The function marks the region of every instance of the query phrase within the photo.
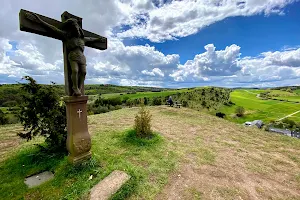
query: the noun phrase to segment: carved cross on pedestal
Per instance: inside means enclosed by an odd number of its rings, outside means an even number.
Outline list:
[[[65,90],[67,97],[63,97],[66,103],[67,123],[67,148],[69,152],[69,160],[73,163],[78,163],[91,157],[91,139],[88,132],[87,119],[87,105],[88,97],[84,95],[84,83],[86,72],[86,59],[83,53],[85,45],[89,47],[101,50],[107,49],[107,38],[98,35],[82,29],[82,19],[67,12],[64,12],[61,16],[62,22],[34,13],[22,9],[19,14],[20,24],[20,30],[58,39],[63,41],[64,68],[65,86]],[[77,113],[79,118],[79,121],[77,117]]]
[[[84,46],[86,46],[101,50],[107,49],[107,38],[103,37],[91,32],[82,29],[82,18],[78,17],[67,12],[64,12],[61,16],[62,22],[28,11],[21,9],[19,14],[20,26],[20,30],[37,34],[57,39],[62,40],[63,44],[64,66],[65,88],[66,95],[70,96],[74,95],[74,89],[77,85],[81,86],[81,93],[77,91],[76,96],[84,95],[84,82],[86,70],[85,68],[86,62],[84,55],[83,56]],[[75,87],[71,79],[76,80]],[[77,71],[81,74],[76,75],[73,71]]]
[[[80,108],[77,112],[79,116],[79,120],[82,112],[82,111]]]

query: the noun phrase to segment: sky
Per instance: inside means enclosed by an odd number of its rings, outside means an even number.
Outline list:
[[[15,83],[25,76],[32,76],[38,83],[47,84],[53,82],[60,84],[64,84],[64,74],[62,41],[26,32],[20,31],[19,26],[19,9],[24,9],[58,20],[61,14],[66,11],[83,18],[83,28],[87,30],[108,38],[108,49],[103,51],[86,47],[85,52],[87,60],[87,67],[86,84],[109,84],[133,86],[147,86],[177,88],[204,86],[239,87],[269,87],[295,85],[300,85],[300,11],[300,0],[108,0],[5,0],[0,0],[0,84]]]

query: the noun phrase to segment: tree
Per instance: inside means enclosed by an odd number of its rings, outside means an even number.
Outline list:
[[[61,100],[59,95],[53,82],[52,85],[46,86],[38,85],[34,79],[28,76],[23,77],[28,83],[23,85],[21,89],[23,93],[22,96],[22,101],[21,108],[19,116],[20,121],[24,128],[25,133],[18,133],[19,136],[28,140],[30,140],[37,135],[41,135],[45,137],[49,149],[54,150],[65,150],[66,146],[66,138],[67,134],[66,129],[66,111],[65,106]]]
[[[243,107],[240,106],[236,108],[235,112],[238,117],[240,117],[244,116],[245,112],[245,111],[244,107]]]

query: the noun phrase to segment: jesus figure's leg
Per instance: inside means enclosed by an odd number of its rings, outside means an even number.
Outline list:
[[[82,64],[80,65],[79,66],[79,78],[78,76],[79,80],[79,88],[81,91],[82,87],[84,87],[84,82],[86,74],[86,64]]]
[[[76,96],[80,96],[81,94],[80,90],[78,88],[78,71],[79,71],[77,62],[73,61],[70,61],[71,68],[72,72],[71,76],[72,82],[72,88],[74,92],[75,97]]]

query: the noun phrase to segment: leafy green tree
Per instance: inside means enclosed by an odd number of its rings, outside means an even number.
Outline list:
[[[21,90],[23,91],[21,108],[19,116],[21,122],[24,128],[24,132],[17,134],[21,137],[30,140],[34,137],[38,135],[42,135],[46,138],[45,140],[48,145],[48,149],[51,150],[64,151],[66,147],[66,139],[67,135],[66,128],[66,112],[65,105],[61,103],[60,97],[58,93],[54,84],[47,86],[38,85],[34,79],[28,76],[23,77],[29,83],[22,85]]]

